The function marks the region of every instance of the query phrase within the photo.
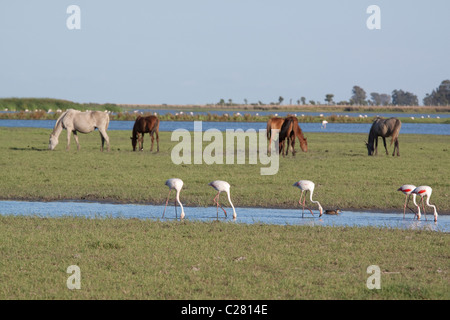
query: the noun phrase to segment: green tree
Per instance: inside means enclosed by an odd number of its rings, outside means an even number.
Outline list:
[[[328,104],[329,106],[333,101],[333,99],[334,95],[332,94],[326,94],[326,96],[325,100]]]
[[[365,105],[367,104],[366,99],[366,92],[360,87],[355,85],[352,90],[352,96],[350,100],[350,104]]]
[[[284,100],[284,99],[281,95],[278,99],[279,103],[277,104],[281,105],[281,104]]]
[[[405,91],[401,90],[394,90],[392,93],[392,103],[395,105],[416,106],[418,105],[418,100],[417,96],[410,92]]]
[[[443,81],[442,81],[438,88],[432,91],[431,94],[426,94],[426,96],[423,100],[424,105],[428,106],[435,105],[439,106],[444,105],[450,105],[450,80],[445,80]]]

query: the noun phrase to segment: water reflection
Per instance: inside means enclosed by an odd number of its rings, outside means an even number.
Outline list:
[[[427,230],[445,232],[450,232],[450,216],[440,215],[436,224],[433,220],[433,216],[429,214],[427,221],[423,216],[421,221],[413,220],[413,214],[407,215],[404,220],[401,210],[397,213],[387,213],[346,211],[338,215],[323,215],[320,219],[318,211],[314,211],[314,216],[305,211],[304,219],[301,215],[301,209],[248,208],[237,208],[237,218],[236,223],[255,224],[324,226],[369,226],[418,230]],[[45,217],[80,216],[90,218],[131,218],[160,220],[165,206],[102,203],[94,202],[38,202],[16,201],[0,201],[0,214],[7,215],[29,215]],[[186,220],[195,221],[212,221],[217,219],[216,207],[185,207]],[[168,205],[164,221],[175,221],[175,208]],[[219,220],[233,222],[231,214],[225,219],[223,212],[219,211]],[[181,210],[178,208],[178,219]]]

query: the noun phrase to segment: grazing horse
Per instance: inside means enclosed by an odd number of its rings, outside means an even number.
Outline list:
[[[285,118],[285,119],[282,125],[279,136],[279,153],[283,153],[283,156],[287,155],[290,147],[293,156],[295,156],[295,138],[297,137],[299,141],[301,148],[303,152],[307,152],[307,140],[304,136],[301,129],[298,124],[298,119],[293,116],[289,116]],[[286,152],[284,155],[285,141],[287,138],[287,145]]]
[[[269,141],[268,149],[268,153],[270,153],[271,149],[271,146],[273,138],[272,133],[272,129],[275,130],[280,130],[283,124],[284,120],[283,118],[277,117],[273,117],[269,119],[267,123],[267,138]]]
[[[153,151],[154,139],[154,134],[156,134],[157,146],[157,152],[159,152],[159,125],[160,121],[157,117],[152,115],[143,117],[139,115],[136,119],[134,124],[131,138],[132,142],[133,151],[136,151],[136,145],[138,140],[139,144],[139,150],[142,151],[143,149],[143,139],[144,133],[148,133],[151,137],[151,142],[152,142],[150,151]]]
[[[386,137],[391,137],[391,144],[394,143],[394,148],[392,156],[394,156],[397,149],[397,156],[400,156],[399,151],[399,147],[398,136],[400,131],[401,125],[401,121],[394,117],[387,119],[377,117],[374,121],[372,125],[369,134],[368,141],[366,144],[368,151],[369,156],[377,154],[378,141],[378,137],[381,136],[383,140],[384,146],[386,151],[386,155],[388,155],[388,151],[386,145]]]
[[[78,139],[77,132],[85,133],[89,133],[97,129],[99,130],[102,142],[101,151],[103,151],[105,140],[107,144],[107,150],[110,150],[109,138],[106,132],[109,124],[109,117],[108,113],[97,111],[89,111],[83,112],[69,108],[67,111],[63,112],[57,120],[52,133],[51,133],[49,141],[49,149],[53,151],[59,141],[58,140],[60,134],[63,128],[67,130],[67,145],[66,150],[69,150],[70,146],[70,136],[72,132],[77,145],[77,149],[80,150],[80,145]]]

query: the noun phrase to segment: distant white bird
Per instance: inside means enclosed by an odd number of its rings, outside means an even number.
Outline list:
[[[326,128],[326,124],[329,122],[325,120],[322,121],[322,126],[321,127],[325,129]]]
[[[312,199],[312,196],[314,191],[315,185],[312,181],[306,180],[301,180],[293,184],[293,186],[298,187],[301,191],[301,195],[299,200],[299,204],[303,206],[302,215],[302,219],[303,217],[304,209],[305,207],[306,193],[305,193],[305,197],[303,201],[303,203],[301,203],[301,198],[302,200],[303,193],[308,191],[310,192],[310,201],[318,204],[320,214],[319,217],[323,215],[323,209],[319,202]],[[311,209],[307,207],[310,211],[313,216],[315,216],[314,215]]]
[[[417,207],[418,211],[419,212],[414,215],[420,217],[420,207],[417,205],[416,200],[416,194],[413,194],[412,191],[417,187],[413,185],[405,184],[407,185],[403,185],[396,191],[400,191],[402,192],[406,195],[404,207],[404,216],[402,217],[405,217],[405,213],[407,205],[412,194],[413,198],[413,202],[416,207]]]
[[[435,205],[431,205],[429,202],[432,192],[432,188],[428,186],[417,186],[412,192],[412,194],[416,194],[420,196],[422,201],[422,206],[424,214],[426,220],[426,214],[424,206],[424,199],[423,201],[424,196],[427,196],[426,204],[434,209],[434,220],[436,223],[438,215],[437,210]],[[418,215],[418,219],[420,220],[420,212]]]
[[[184,209],[182,203],[181,203],[179,198],[180,192],[183,186],[183,182],[181,179],[175,178],[171,178],[173,179],[168,179],[165,184],[169,187],[169,193],[167,198],[165,207],[162,218],[164,218],[165,211],[169,200],[170,194],[172,189],[176,189],[176,196],[175,207],[176,217],[177,219],[176,203],[178,202],[181,208],[181,212],[180,219],[183,219],[185,216]]]
[[[235,208],[232,202],[231,203],[230,190],[230,185],[228,182],[219,180],[215,180],[215,181],[209,183],[209,186],[211,186],[216,190],[218,191],[217,195],[215,196],[213,201],[216,203],[217,207],[217,219],[218,217],[218,207],[220,206],[224,212],[225,216],[227,216],[225,209],[219,204],[219,196],[221,192],[226,192],[228,197],[228,200],[233,210],[233,219],[235,220],[237,216],[236,213]]]

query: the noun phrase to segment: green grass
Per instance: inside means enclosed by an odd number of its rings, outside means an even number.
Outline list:
[[[221,222],[166,222],[131,219],[48,218],[0,216],[0,299],[437,299],[448,300],[449,235],[438,232],[373,228],[249,225]],[[440,214],[450,212],[448,150],[450,136],[420,135],[400,135],[401,157],[384,156],[381,147],[379,156],[369,157],[364,145],[367,135],[351,134],[307,133],[309,148],[307,153],[298,152],[296,157],[281,158],[279,172],[272,176],[260,176],[261,164],[225,165],[174,165],[171,160],[171,149],[178,143],[170,141],[171,133],[160,133],[160,153],[149,152],[149,140],[146,136],[144,152],[131,152],[130,131],[109,131],[112,152],[100,152],[100,138],[98,133],[79,135],[81,150],[77,151],[73,138],[71,151],[65,151],[64,131],[55,152],[47,151],[50,130],[40,129],[0,128],[0,199],[37,199],[41,200],[82,199],[163,204],[167,195],[166,179],[176,177],[184,179],[182,202],[189,206],[211,206],[215,191],[206,184],[215,179],[230,181],[235,207],[253,206],[294,208],[298,206],[299,190],[291,185],[298,179],[310,179],[316,183],[315,196],[326,209],[335,207],[402,211],[404,196],[395,190],[404,183],[428,184],[433,187],[432,202],[437,204]],[[81,290],[68,290],[66,268],[75,264],[81,268]],[[381,269],[381,290],[368,290],[366,268],[377,264]]]
[[[401,212],[404,196],[396,189],[404,184],[429,185],[433,187],[432,203],[436,204],[439,213],[450,213],[449,186],[450,167],[448,163],[450,137],[435,135],[400,135],[400,157],[385,156],[380,139],[379,156],[368,157],[364,142],[368,135],[361,134],[307,133],[309,149],[307,153],[299,151],[295,157],[280,158],[279,172],[275,175],[261,176],[260,169],[269,165],[255,164],[222,164],[202,165],[188,164],[174,165],[171,159],[171,150],[179,142],[171,142],[171,132],[160,132],[160,153],[149,152],[150,140],[146,135],[143,152],[131,152],[130,131],[109,131],[111,142],[111,152],[100,152],[100,138],[97,132],[85,135],[79,135],[81,150],[76,152],[76,145],[72,139],[71,150],[66,152],[65,130],[60,138],[60,143],[53,152],[47,150],[48,140],[51,130],[39,129],[0,128],[0,199],[41,199],[45,200],[78,199],[115,201],[133,203],[164,204],[168,189],[164,184],[167,178],[180,177],[185,183],[182,193],[183,204],[190,206],[211,206],[214,190],[206,184],[213,180],[220,179],[230,182],[233,202],[238,207],[272,207],[297,208],[300,191],[291,185],[299,179],[309,179],[316,183],[314,198],[318,199],[324,208],[395,210]],[[204,142],[203,147],[207,146],[210,142]]]
[[[449,299],[448,280],[448,257],[449,235],[434,232],[372,228],[248,225],[218,222],[165,222],[131,219],[46,218],[0,216],[0,299],[258,299]],[[378,265],[381,270],[381,290],[368,290],[366,268],[371,265]],[[65,284],[69,275],[65,272],[69,265],[77,265],[81,272],[81,290],[69,290]]]

